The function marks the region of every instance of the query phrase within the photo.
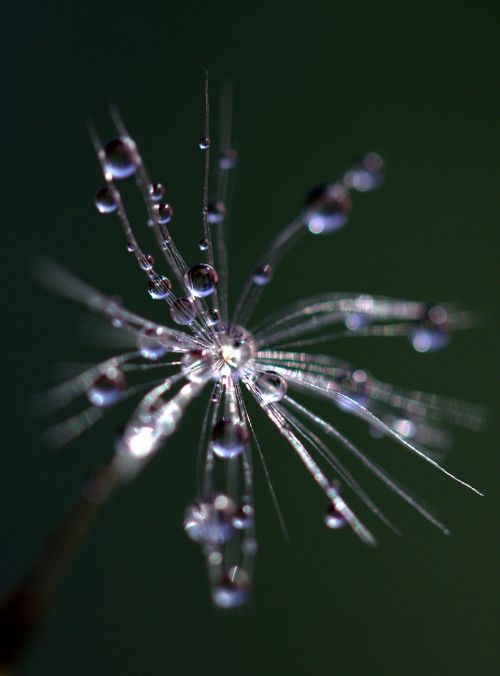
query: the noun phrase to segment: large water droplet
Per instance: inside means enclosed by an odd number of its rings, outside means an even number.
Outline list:
[[[241,606],[248,600],[250,588],[250,579],[246,571],[240,567],[234,566],[229,571],[212,590],[212,597],[216,606],[223,608],[232,608]]]
[[[208,547],[217,547],[225,543],[232,537],[234,530],[232,520],[236,510],[235,502],[229,496],[218,494],[212,499],[196,501],[186,509],[183,526],[186,533],[193,541]]]
[[[248,439],[248,433],[246,428],[241,422],[232,420],[228,418],[223,418],[214,425],[212,432],[213,451],[218,457],[226,459],[235,457],[242,452]]]
[[[256,350],[256,344],[252,335],[245,329],[236,325],[231,325],[229,331],[219,337],[220,345],[220,357],[228,366],[234,369],[240,369],[251,359],[255,356]],[[239,371],[234,371],[235,375]]]
[[[358,191],[365,192],[373,190],[377,188],[382,184],[385,177],[386,169],[385,163],[382,157],[378,153],[370,152],[357,161],[353,165],[346,173],[343,178],[344,185],[348,188],[353,188]]]
[[[157,275],[151,278],[148,283],[148,290],[149,294],[153,299],[158,300],[162,300],[167,297],[169,292],[172,287],[170,280],[166,277]]]
[[[208,264],[201,263],[193,266],[185,273],[185,283],[193,295],[200,298],[209,296],[214,292],[218,282],[218,276],[216,271]]]
[[[134,174],[137,166],[137,155],[135,145],[131,139],[124,137],[121,137],[110,140],[104,147],[105,158],[104,162],[106,171],[109,172],[114,179],[124,179]]]
[[[139,350],[143,358],[154,361],[159,359],[165,355],[167,351],[166,340],[167,336],[165,330],[160,327],[145,328],[138,337],[138,344]]]
[[[270,403],[280,401],[286,395],[287,389],[287,382],[283,376],[276,372],[271,371],[260,372],[255,381],[255,385],[264,403]]]
[[[115,190],[107,185],[99,190],[96,194],[95,199],[95,205],[98,211],[103,214],[108,214],[116,212],[118,207]]]
[[[347,192],[343,187],[337,184],[322,185],[312,190],[307,197],[306,201],[307,211],[307,226],[311,233],[316,234],[328,234],[334,232],[343,226],[347,219],[351,206],[351,201]]]
[[[181,298],[176,299],[172,304],[170,308],[170,314],[173,321],[180,325],[189,325],[195,320],[196,314],[196,308],[192,298]]]
[[[158,222],[161,224],[168,224],[171,220],[173,216],[173,211],[172,207],[168,204],[163,202],[156,205],[156,210]]]
[[[119,401],[122,392],[125,388],[126,384],[125,378],[122,371],[117,368],[110,368],[106,373],[97,378],[95,382],[90,386],[87,392],[87,397],[92,404],[97,407],[107,407],[113,405]]]

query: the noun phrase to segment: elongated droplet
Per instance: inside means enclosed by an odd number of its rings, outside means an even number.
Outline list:
[[[92,404],[97,407],[106,407],[111,406],[118,402],[123,391],[126,385],[125,378],[121,370],[114,368],[110,368],[107,372],[99,377],[90,387],[87,392],[87,397]]]
[[[280,401],[286,395],[287,389],[287,382],[283,376],[273,371],[260,372],[256,379],[255,385],[264,403],[270,403]]]
[[[212,433],[213,450],[215,454],[221,458],[227,459],[235,457],[243,451],[245,444],[248,439],[248,434],[246,429],[240,422],[231,420],[227,418],[223,418],[214,425]]]
[[[329,234],[336,231],[346,223],[351,207],[351,201],[347,192],[342,186],[336,184],[322,185],[312,190],[307,197],[306,204],[308,208],[307,219],[307,226],[311,233],[316,234]]]
[[[170,308],[170,314],[173,321],[180,325],[189,325],[195,320],[196,314],[196,308],[192,298],[177,298],[172,304]]]
[[[230,570],[212,590],[212,597],[216,606],[223,608],[234,608],[242,605],[248,600],[250,587],[250,580],[248,575],[245,570],[240,567],[234,566]]]

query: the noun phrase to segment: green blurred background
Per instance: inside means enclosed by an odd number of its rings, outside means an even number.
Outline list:
[[[230,248],[234,291],[268,238],[299,210],[306,189],[336,177],[358,154],[374,148],[387,158],[390,173],[382,191],[357,197],[348,227],[333,237],[311,237],[291,253],[262,301],[260,315],[298,297],[327,290],[365,291],[426,300],[453,300],[484,309],[490,318],[483,328],[456,335],[445,353],[418,355],[402,340],[361,339],[332,345],[332,351],[395,383],[488,404],[494,416],[484,434],[459,432],[448,467],[488,494],[480,500],[387,442],[372,440],[362,425],[322,404],[314,405],[439,511],[454,534],[442,537],[362,472],[358,474],[377,501],[406,532],[401,540],[378,530],[380,548],[364,549],[348,532],[330,533],[322,526],[323,501],[301,465],[255,410],[255,422],[291,534],[290,544],[283,540],[261,470],[256,478],[259,551],[252,604],[237,613],[217,612],[211,605],[202,557],[180,528],[184,508],[195,492],[197,435],[204,404],[193,405],[179,433],[136,483],[118,495],[105,511],[65,579],[48,624],[22,668],[26,676],[209,676],[216,675],[488,676],[500,673],[499,612],[498,448],[495,443],[496,313],[498,253],[498,3],[494,2],[208,2],[4,2],[2,20],[3,242],[4,385],[0,528],[1,591],[13,583],[76,496],[85,471],[109,458],[114,428],[128,414],[127,403],[66,450],[49,453],[39,440],[46,423],[31,413],[31,396],[51,385],[57,362],[89,361],[111,354],[107,348],[98,349],[79,331],[82,309],[37,287],[31,276],[32,261],[46,253],[105,292],[121,294],[132,310],[151,312],[142,277],[127,254],[117,221],[97,216],[92,198],[101,181],[85,123],[91,117],[105,136],[112,134],[107,105],[117,103],[153,174],[166,184],[177,215],[172,229],[188,258],[196,262],[203,165],[195,144],[202,131],[202,70],[209,67],[214,111],[219,83],[231,78],[235,89],[234,134],[240,157],[235,184]]]

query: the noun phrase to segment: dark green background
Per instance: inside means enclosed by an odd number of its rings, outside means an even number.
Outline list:
[[[259,551],[252,605],[238,613],[217,612],[210,603],[201,555],[181,530],[182,512],[195,491],[195,461],[202,402],[190,409],[181,431],[138,481],[109,505],[66,577],[48,626],[23,668],[27,676],[279,675],[400,676],[492,676],[500,672],[498,610],[499,595],[498,448],[494,441],[496,272],[498,265],[498,3],[474,2],[209,2],[6,2],[2,9],[2,64],[3,198],[2,202],[4,367],[3,444],[1,456],[0,565],[2,590],[14,581],[76,495],[84,472],[109,457],[115,424],[126,416],[127,405],[69,448],[49,454],[39,439],[46,423],[30,414],[30,396],[48,386],[57,361],[87,361],[110,353],[87,344],[78,331],[81,309],[36,287],[30,271],[34,256],[48,254],[104,291],[122,294],[130,308],[150,313],[142,276],[127,255],[117,222],[97,216],[91,201],[100,181],[85,122],[92,117],[105,135],[112,133],[106,108],[111,101],[119,106],[154,175],[166,183],[177,214],[173,228],[188,259],[197,257],[202,168],[196,142],[202,131],[202,68],[209,67],[214,109],[218,84],[229,76],[235,83],[234,131],[241,159],[236,176],[231,243],[232,281],[239,284],[266,240],[299,209],[306,189],[333,178],[359,153],[375,148],[386,156],[390,171],[383,191],[358,196],[349,226],[332,238],[311,237],[289,256],[261,305],[262,313],[299,297],[327,290],[368,291],[418,299],[453,299],[485,309],[490,318],[483,328],[457,335],[444,353],[418,356],[403,340],[362,339],[332,346],[335,353],[365,366],[385,380],[488,404],[494,417],[484,434],[459,432],[448,466],[488,494],[481,500],[417,462],[388,442],[373,442],[361,425],[318,404],[320,410],[437,508],[454,533],[450,539],[440,535],[369,479],[366,485],[406,533],[401,540],[379,531],[381,546],[373,552],[359,545],[349,533],[328,533],[322,525],[323,500],[291,452],[255,411],[256,425],[293,539],[283,541],[261,471],[256,479]]]

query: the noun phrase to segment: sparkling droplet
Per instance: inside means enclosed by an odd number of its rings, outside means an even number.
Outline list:
[[[199,248],[201,251],[205,251],[208,250],[209,246],[209,241],[206,239],[204,238],[199,241]]]
[[[137,156],[134,143],[130,138],[120,137],[111,140],[104,147],[105,158],[104,162],[106,171],[109,172],[114,179],[124,179],[134,174],[137,166]]]
[[[141,254],[139,258],[139,264],[142,269],[146,271],[150,271],[153,267],[154,263],[154,259],[152,255],[145,255]]]
[[[343,187],[337,184],[322,185],[312,190],[307,197],[306,201],[307,211],[307,226],[311,233],[316,234],[328,234],[334,232],[343,226],[346,221],[351,208],[351,201],[347,192]]]
[[[96,194],[95,199],[95,205],[100,214],[108,214],[116,212],[118,207],[115,191],[111,187],[105,186],[99,190]]]
[[[173,216],[173,210],[171,206],[166,203],[162,202],[156,205],[156,211],[159,224],[168,224],[171,220]]]
[[[110,368],[106,373],[97,378],[95,382],[90,386],[87,392],[87,397],[92,404],[97,407],[107,407],[113,405],[119,401],[122,392],[125,388],[126,384],[125,378],[122,371],[117,368]]]
[[[196,306],[191,298],[177,298],[172,304],[170,308],[170,314],[173,321],[180,325],[189,325],[195,320],[196,314]]]
[[[337,509],[333,503],[328,506],[328,507],[325,513],[324,520],[326,526],[331,529],[336,530],[341,528],[346,525],[346,521],[344,517]]]
[[[214,292],[218,282],[218,276],[215,270],[208,264],[201,263],[193,266],[185,273],[185,282],[188,288],[194,296],[202,298],[210,295]]]
[[[373,190],[377,188],[382,184],[385,177],[386,169],[385,162],[378,153],[370,152],[357,161],[345,174],[343,180],[344,185],[348,188],[353,188],[360,192],[365,192]]]
[[[250,580],[248,575],[245,570],[240,567],[235,566],[230,569],[228,574],[222,578],[218,584],[212,589],[212,597],[215,605],[222,608],[233,608],[241,606],[248,600],[250,588]]]
[[[244,530],[248,528],[252,525],[253,521],[253,510],[252,505],[246,504],[240,506],[233,517],[232,521],[234,528],[240,530]]]
[[[273,275],[272,267],[267,264],[263,265],[259,265],[255,270],[252,278],[254,282],[259,285],[264,285],[268,284],[271,280]]]
[[[202,150],[206,150],[209,149],[210,145],[210,139],[206,137],[201,137],[198,143],[198,147]]]
[[[217,547],[227,542],[233,536],[234,530],[232,520],[236,510],[235,502],[228,496],[218,493],[213,499],[196,501],[186,509],[183,526],[186,533],[193,541],[208,547]]]
[[[161,200],[165,194],[165,190],[164,186],[160,183],[154,183],[149,186],[149,193],[152,200],[156,202]]]
[[[242,452],[248,439],[248,433],[246,427],[238,421],[233,421],[228,418],[223,418],[214,425],[212,432],[213,451],[218,457],[226,459],[235,457]]]
[[[133,242],[129,242],[126,247],[128,252],[131,253],[135,252],[137,249],[137,245]]]
[[[149,294],[153,299],[158,300],[162,300],[167,297],[169,292],[172,287],[170,280],[166,277],[157,275],[149,280],[148,286],[148,290]]]
[[[142,357],[146,359],[154,361],[159,359],[165,355],[167,351],[167,336],[165,330],[155,327],[153,328],[147,328],[142,331],[138,339],[138,346]]]
[[[237,375],[240,369],[251,359],[256,355],[256,344],[252,335],[245,329],[239,326],[232,325],[229,331],[220,336],[220,357],[228,366],[234,369],[233,375]]]
[[[214,224],[219,223],[223,221],[226,214],[226,208],[223,202],[211,202],[208,204],[207,215],[207,219],[209,223]]]
[[[215,364],[213,356],[207,352],[202,350],[192,350],[192,351],[185,353],[182,358],[182,371],[188,380],[199,383],[204,382],[211,378],[214,372]]]
[[[286,395],[287,389],[287,382],[283,376],[273,371],[263,371],[256,377],[255,385],[264,403],[270,403],[280,401]]]
[[[236,150],[232,149],[227,149],[221,153],[218,160],[219,168],[223,170],[230,170],[234,168],[237,162],[237,154]]]

